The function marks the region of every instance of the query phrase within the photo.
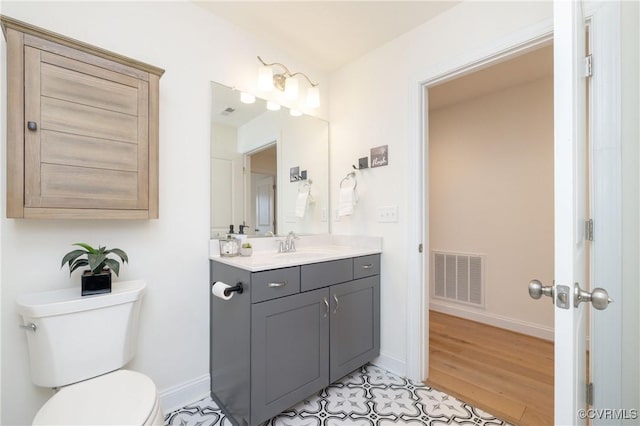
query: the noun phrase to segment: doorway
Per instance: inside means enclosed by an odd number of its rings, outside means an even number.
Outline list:
[[[532,50],[514,55],[462,76],[427,87],[429,142],[428,146],[429,264],[430,319],[429,324],[429,384],[508,421],[520,424],[552,424],[553,418],[553,304],[533,301],[527,294],[526,283],[535,276],[549,283],[553,280],[554,221],[553,192],[553,46],[547,43]]]
[[[277,191],[277,143],[274,142],[267,145],[245,155],[245,171],[247,189],[245,192],[249,198],[246,203],[250,210],[244,214],[249,218],[250,228],[257,235],[273,235],[277,234],[277,225],[276,221],[277,213],[277,205],[276,201]]]

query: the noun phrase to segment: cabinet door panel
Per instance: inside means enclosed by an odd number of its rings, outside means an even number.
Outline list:
[[[41,131],[41,158],[44,163],[93,168],[101,168],[121,171],[136,172],[138,167],[137,150],[137,145],[120,142],[48,131]]]
[[[42,205],[49,207],[63,207],[67,206],[86,207],[100,207],[107,208],[117,202],[120,206],[135,208],[137,203],[137,173],[99,169],[43,164],[41,169],[42,183],[41,191]]]
[[[379,276],[373,276],[338,285],[331,286],[331,327],[330,382],[335,381],[379,355],[380,342],[379,337],[380,332],[379,313],[380,309],[379,290]]]
[[[41,99],[41,111],[42,129],[93,137],[114,140],[122,142],[137,143],[138,117],[130,115],[57,99],[43,97]]]
[[[252,413],[251,424],[255,425],[281,412],[329,384],[328,352],[329,346],[328,289],[323,289],[264,302],[252,305],[252,324],[251,401]]]
[[[82,73],[48,64],[44,62],[41,66],[41,94],[45,96],[58,99],[132,115],[137,115],[137,88],[132,87]]]

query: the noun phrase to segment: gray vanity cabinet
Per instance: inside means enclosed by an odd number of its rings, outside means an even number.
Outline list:
[[[222,281],[231,285],[241,282],[244,292],[226,300],[211,295],[210,343],[211,347],[211,395],[235,426],[257,426],[315,393],[378,356],[380,344],[380,306],[379,285],[380,255],[376,254],[259,272],[251,272],[216,261],[211,261],[211,282]]]
[[[329,293],[327,289],[321,289],[256,304],[252,308],[251,402],[251,417],[265,420],[283,411],[329,384],[329,319],[327,306]]]
[[[380,310],[379,287],[379,276],[373,276],[337,285],[331,287],[331,300],[332,304],[330,330],[330,382],[334,382],[359,367],[368,362],[379,354],[380,340],[379,342],[380,328],[379,314]]]

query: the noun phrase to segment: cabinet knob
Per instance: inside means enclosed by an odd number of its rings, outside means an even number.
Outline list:
[[[33,121],[28,121],[27,126],[27,128],[31,131],[36,131],[37,129],[37,123]]]

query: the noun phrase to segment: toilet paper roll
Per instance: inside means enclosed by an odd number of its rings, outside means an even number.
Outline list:
[[[224,294],[224,292],[227,288],[232,287],[227,284],[222,282],[215,282],[212,286],[212,294],[215,296],[224,300],[228,300],[232,298],[234,294],[232,291],[228,296]]]

